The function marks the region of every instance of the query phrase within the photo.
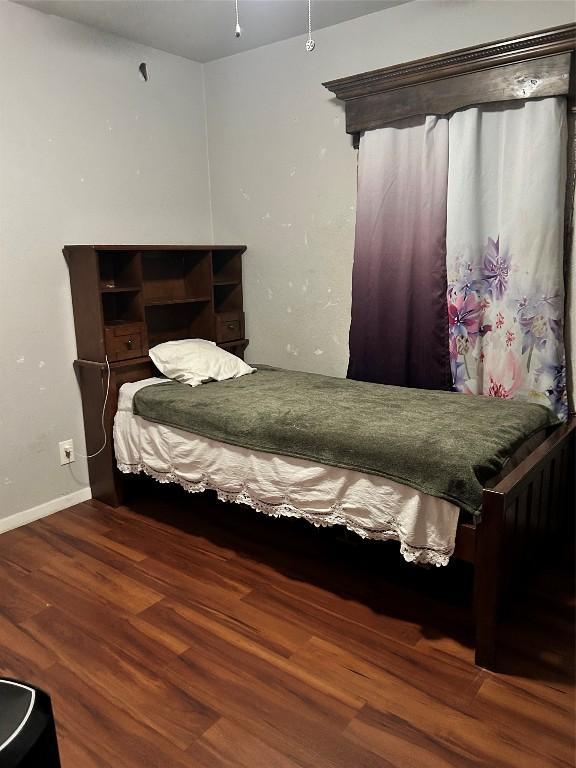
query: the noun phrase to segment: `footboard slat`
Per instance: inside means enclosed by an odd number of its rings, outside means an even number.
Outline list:
[[[524,497],[524,492],[516,498],[511,506],[506,508],[506,514],[512,514],[513,525],[507,528],[505,540],[509,549],[507,558],[507,562],[512,562],[517,560],[518,554],[521,550],[522,539],[524,532],[522,524],[524,513],[523,503]],[[511,550],[512,558],[509,557]]]
[[[548,523],[545,533],[547,539],[550,533],[554,532],[556,515],[556,500],[557,498],[556,493],[557,471],[557,459],[552,459],[549,468],[549,494],[547,512],[548,510]]]
[[[539,472],[536,477],[533,486],[535,508],[533,517],[534,519],[534,537],[539,538],[544,528],[544,524],[542,511],[543,473]]]
[[[542,536],[544,536],[549,527],[550,508],[549,501],[551,484],[550,486],[550,472],[542,469],[541,475],[542,479],[542,485],[543,489],[541,503],[541,509],[540,511],[543,523],[541,531]]]
[[[535,539],[535,534],[533,516],[533,500],[535,488],[535,483],[530,485],[525,493],[526,503],[526,509],[525,518],[526,522],[525,527],[525,532],[523,538],[523,542],[527,549],[530,557],[532,557],[533,551],[532,543]]]
[[[560,534],[562,530],[562,523],[567,511],[566,506],[566,499],[565,497],[568,493],[568,487],[563,488],[561,486],[557,491],[557,500],[554,507],[556,511],[556,521],[555,534]],[[565,446],[561,452],[558,467],[560,478],[569,478],[569,473],[568,456],[569,452],[567,446]]]

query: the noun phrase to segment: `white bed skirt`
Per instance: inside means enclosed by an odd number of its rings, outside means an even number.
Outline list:
[[[220,499],[245,504],[268,515],[302,518],[317,526],[342,525],[364,538],[399,541],[402,555],[409,562],[445,566],[453,552],[459,513],[455,505],[385,478],[280,455],[255,451],[205,438],[192,433],[148,421],[132,413],[132,399],[138,389],[162,380],[151,379],[122,386],[114,426],[114,444],[118,468],[125,473],[145,473],[161,482],[173,482],[194,493],[210,489],[216,491]]]

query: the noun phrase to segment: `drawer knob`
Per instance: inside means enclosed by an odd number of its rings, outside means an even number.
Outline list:
[[[133,348],[133,341],[130,339],[128,339],[126,343],[127,348],[130,350]]]
[[[236,324],[234,322],[231,322],[227,323],[227,328],[231,330],[233,330],[236,328]]]

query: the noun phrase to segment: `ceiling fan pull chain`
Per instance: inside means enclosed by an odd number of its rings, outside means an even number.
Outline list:
[[[312,37],[312,33],[311,10],[311,0],[308,0],[308,38],[306,44],[306,52],[312,52],[315,47],[315,42]]]
[[[236,38],[240,38],[242,31],[239,22],[239,16],[238,1],[240,0],[235,0],[236,25],[235,30],[235,36]]]
[[[315,42],[312,37],[312,30],[311,7],[311,0],[308,0],[308,36],[305,47],[307,52],[312,52],[315,48]],[[235,14],[236,18],[235,35],[236,39],[241,37],[242,31],[239,21],[239,0],[235,0]]]

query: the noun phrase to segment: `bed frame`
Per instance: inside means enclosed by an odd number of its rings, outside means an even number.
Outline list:
[[[545,553],[555,552],[564,532],[569,529],[576,501],[576,417],[571,417],[568,423],[558,428],[495,487],[484,489],[481,520],[475,524],[464,522],[458,524],[454,557],[472,563],[474,567],[475,663],[491,670],[497,669],[498,612],[514,592],[517,581],[514,576],[527,574],[522,565],[537,558],[541,562]],[[134,360],[112,363],[110,369],[110,389],[105,415],[107,442],[105,450],[88,463],[93,497],[114,507],[121,505],[124,497],[124,476],[116,468],[112,442],[112,429],[119,389],[124,384],[159,374],[148,356]],[[107,369],[105,364],[78,359],[76,366],[77,374],[82,380],[83,405],[86,420],[89,413],[99,420],[107,385]],[[87,444],[89,454],[99,449],[99,444]]]
[[[378,128],[400,118],[428,113],[443,114],[471,104],[559,95],[568,96],[569,143],[565,227],[565,257],[571,252],[576,148],[575,63],[576,25],[568,25],[533,34],[467,49],[326,83],[326,87],[345,103],[347,132],[351,134],[357,147],[360,131]],[[481,519],[475,524],[459,523],[454,556],[474,565],[475,658],[478,666],[497,669],[498,614],[505,598],[513,592],[516,574],[526,574],[521,563],[542,559],[542,552],[554,552],[565,525],[571,525],[575,507],[576,417],[572,416],[567,424],[557,429],[495,487],[484,489]],[[111,363],[109,382],[106,364],[81,359],[74,363],[81,387],[88,454],[99,450],[102,436],[100,422],[108,382],[109,392],[104,418],[107,441],[104,450],[88,462],[93,497],[115,507],[123,501],[123,477],[116,468],[112,440],[112,428],[120,385],[158,374],[148,356]],[[244,347],[232,351],[242,356]]]

